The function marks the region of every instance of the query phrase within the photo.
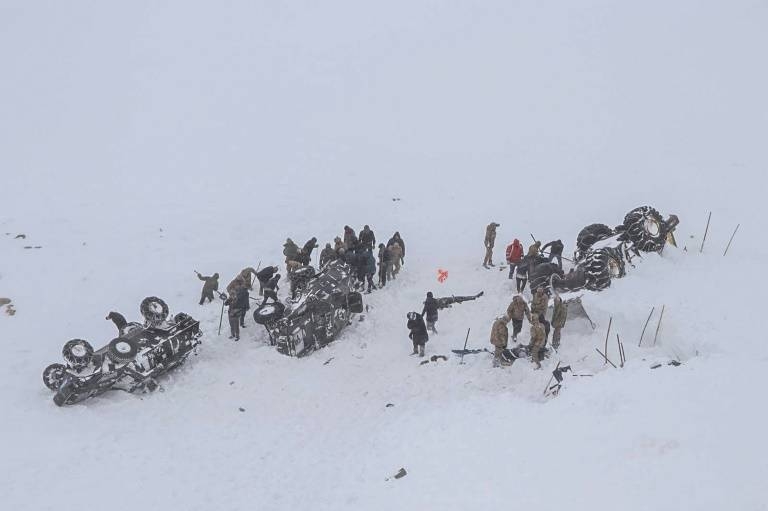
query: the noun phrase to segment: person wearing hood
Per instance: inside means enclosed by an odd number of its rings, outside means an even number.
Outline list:
[[[253,290],[252,281],[252,276],[257,276],[257,273],[255,269],[251,267],[247,267],[240,272],[239,277],[243,279],[248,290]]]
[[[415,312],[411,312],[407,314],[407,327],[409,330],[409,337],[412,341],[413,347],[412,355],[418,355],[423,358],[425,351],[425,345],[429,338],[428,332],[422,316]]]
[[[263,291],[266,285],[269,281],[274,275],[279,270],[277,266],[267,266],[256,273],[257,280],[259,281],[259,296],[263,296]]]
[[[529,354],[531,355],[533,363],[536,365],[535,369],[541,369],[540,359],[541,361],[541,351],[544,347],[546,343],[546,336],[544,326],[540,323],[538,315],[531,315],[530,338],[530,343],[528,347]]]
[[[203,305],[206,298],[210,304],[214,299],[214,292],[218,290],[218,284],[219,274],[215,273],[211,276],[202,276],[199,272],[195,272],[200,280],[204,282],[199,303],[199,305]]]
[[[379,263],[379,277],[378,281],[381,288],[386,285],[388,275],[391,275],[392,258],[392,254],[389,248],[385,247],[384,243],[380,243],[378,255]]]
[[[345,250],[348,252],[357,250],[359,243],[354,231],[350,226],[346,225],[345,224],[344,229],[343,241]]]
[[[548,248],[550,248],[550,252],[548,258],[548,262],[552,263],[554,259],[557,259],[557,264],[561,271],[562,269],[562,255],[564,247],[562,242],[559,238],[558,240],[552,241],[544,245],[540,250],[544,251]]]
[[[553,312],[551,321],[551,325],[553,329],[552,345],[554,349],[558,349],[560,345],[561,335],[561,331],[566,322],[567,316],[567,306],[559,295],[556,294],[553,303]]]
[[[362,258],[365,264],[365,277],[367,281],[368,287],[367,292],[371,292],[372,289],[377,289],[373,281],[373,277],[376,273],[376,260],[372,253],[372,249],[371,248],[365,250]]]
[[[321,269],[329,262],[338,258],[337,252],[332,248],[330,243],[327,243],[325,247],[320,254],[319,265]]]
[[[306,266],[310,265],[313,250],[319,246],[316,237],[312,237],[311,239],[307,241],[299,252],[296,259]]]
[[[359,234],[359,242],[362,249],[373,249],[376,244],[376,239],[374,234],[369,225],[365,225],[363,229]]]
[[[287,265],[291,261],[296,261],[298,257],[299,249],[295,242],[294,242],[289,238],[287,238],[283,246],[284,248],[283,253],[286,258],[285,261]]]
[[[437,299],[435,299],[432,292],[428,292],[423,307],[422,316],[426,318],[426,323],[427,327],[432,333],[437,334],[435,326],[438,319],[438,310],[439,308]]]
[[[506,259],[509,265],[509,279],[513,279],[514,273],[516,269],[522,260],[523,256],[523,247],[518,239],[514,239],[512,243],[507,247],[506,252]]]
[[[487,268],[490,266],[495,266],[492,261],[493,249],[495,244],[496,234],[496,228],[501,225],[495,222],[491,222],[486,228],[484,242],[486,250],[485,257],[483,263],[483,267]]]
[[[397,262],[398,271],[401,264],[404,265],[405,249],[405,244],[398,230],[390,239],[386,245],[391,248],[396,243],[400,248],[400,261]]]
[[[531,315],[530,308],[521,295],[515,295],[506,312],[507,317],[509,317],[513,324],[513,342],[517,342],[517,335],[521,332],[524,318],[527,318],[530,323],[531,319]]]
[[[338,255],[342,255],[342,250],[346,251],[345,246],[341,238],[337,236],[334,240],[334,245],[333,249]]]

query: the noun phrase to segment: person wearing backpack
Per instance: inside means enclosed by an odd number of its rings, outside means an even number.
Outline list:
[[[524,250],[522,245],[518,239],[514,239],[512,243],[506,247],[506,259],[509,264],[509,279],[513,279],[514,273],[517,267],[520,263],[522,259]]]

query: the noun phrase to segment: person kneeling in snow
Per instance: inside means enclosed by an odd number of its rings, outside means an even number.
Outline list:
[[[413,350],[412,355],[418,354],[419,356],[423,357],[425,353],[425,345],[429,338],[426,325],[422,316],[414,311],[407,314],[408,322],[406,327],[410,330],[409,337],[413,343]]]

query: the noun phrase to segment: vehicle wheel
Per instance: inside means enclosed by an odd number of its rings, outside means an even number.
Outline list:
[[[111,340],[107,348],[107,355],[113,362],[127,362],[132,360],[136,357],[139,348],[136,342],[130,339],[123,337],[119,337]]]
[[[363,304],[362,294],[358,292],[350,292],[347,296],[347,301],[349,305],[349,311],[352,313],[362,313],[364,309]]]
[[[658,211],[649,206],[643,206],[634,209],[625,215],[623,226],[627,239],[639,250],[646,252],[660,251],[664,246],[667,234],[666,224]]]
[[[43,381],[46,387],[50,390],[57,391],[63,381],[66,367],[62,364],[55,363],[48,366],[43,373]]]
[[[174,323],[179,324],[180,324],[190,319],[189,315],[185,313],[179,313],[174,316]]]
[[[610,237],[615,234],[614,230],[604,224],[591,224],[591,225],[584,227],[579,233],[577,237],[577,254],[585,255],[589,248],[597,242]],[[582,258],[577,255],[577,260]]]
[[[87,341],[80,339],[72,339],[63,346],[62,354],[65,360],[75,369],[80,369],[88,365],[92,357],[94,351],[91,345]]]
[[[283,317],[285,310],[285,305],[279,302],[274,302],[259,307],[253,312],[254,321],[258,324],[264,325],[271,322],[279,320]]]
[[[167,304],[162,299],[155,297],[147,297],[140,303],[140,312],[147,322],[152,325],[158,325],[167,319],[169,314],[169,309]]]
[[[584,263],[584,272],[586,279],[585,286],[588,290],[595,291],[600,291],[610,287],[612,278],[619,278],[624,276],[625,272],[624,262],[620,256],[610,249],[607,248],[589,252]]]

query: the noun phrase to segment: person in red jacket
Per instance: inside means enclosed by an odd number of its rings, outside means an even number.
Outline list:
[[[522,245],[518,239],[514,239],[514,240],[511,244],[507,246],[506,251],[506,259],[509,264],[509,279],[512,279],[515,271],[522,259],[524,250]]]

